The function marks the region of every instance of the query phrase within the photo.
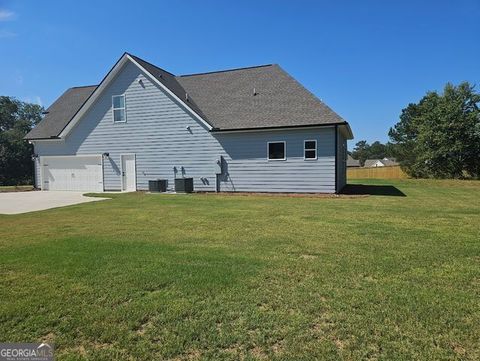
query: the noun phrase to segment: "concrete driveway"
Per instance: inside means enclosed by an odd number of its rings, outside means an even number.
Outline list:
[[[89,202],[104,200],[109,198],[87,197],[83,196],[84,192],[47,191],[32,191],[28,192],[0,192],[0,214],[17,214],[42,210],[53,208],[60,207]]]

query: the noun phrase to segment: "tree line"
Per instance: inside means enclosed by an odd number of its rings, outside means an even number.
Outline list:
[[[399,121],[388,131],[390,141],[385,144],[377,142],[369,144],[365,141],[357,142],[351,154],[356,159],[363,165],[365,159],[372,158],[394,157],[406,173],[415,178],[480,178],[480,94],[475,91],[475,87],[467,82],[463,82],[457,86],[448,83],[441,94],[435,91],[428,92],[418,103],[412,103],[402,110]]]
[[[10,185],[33,184],[33,163],[31,158],[33,153],[33,146],[23,139],[26,134],[42,119],[43,107],[39,105],[20,101],[12,97],[4,96],[0,96],[0,185]]]

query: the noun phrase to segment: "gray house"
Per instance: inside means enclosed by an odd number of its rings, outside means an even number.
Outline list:
[[[44,118],[26,137],[34,146],[36,186],[43,190],[118,191],[148,190],[148,181],[159,178],[168,180],[169,188],[173,188],[175,178],[192,177],[196,191],[297,192],[337,193],[346,185],[346,141],[353,138],[349,124],[277,65],[268,65],[198,74],[177,76],[126,52],[98,85],[70,88],[49,107]]]

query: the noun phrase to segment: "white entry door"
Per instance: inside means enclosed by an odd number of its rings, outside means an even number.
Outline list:
[[[122,191],[136,191],[136,162],[134,154],[129,154],[127,155],[121,155],[122,177]]]
[[[78,191],[103,192],[103,172],[101,155],[93,155],[79,156],[41,156],[41,166],[42,190],[59,191]]]

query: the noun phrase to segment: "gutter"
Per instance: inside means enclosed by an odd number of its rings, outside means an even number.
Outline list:
[[[349,128],[348,122],[345,121],[340,123],[321,123],[317,124],[297,125],[278,126],[262,127],[238,128],[225,129],[217,128],[212,128],[209,132],[219,132],[217,133],[226,132],[240,132],[244,131],[277,130],[285,129],[302,128],[311,128],[327,126],[333,126],[337,127],[339,125],[346,125],[351,133],[350,126]]]
[[[25,137],[22,139],[30,141],[45,140],[61,140],[62,138],[58,136],[50,136],[52,137],[38,138],[29,138]]]

